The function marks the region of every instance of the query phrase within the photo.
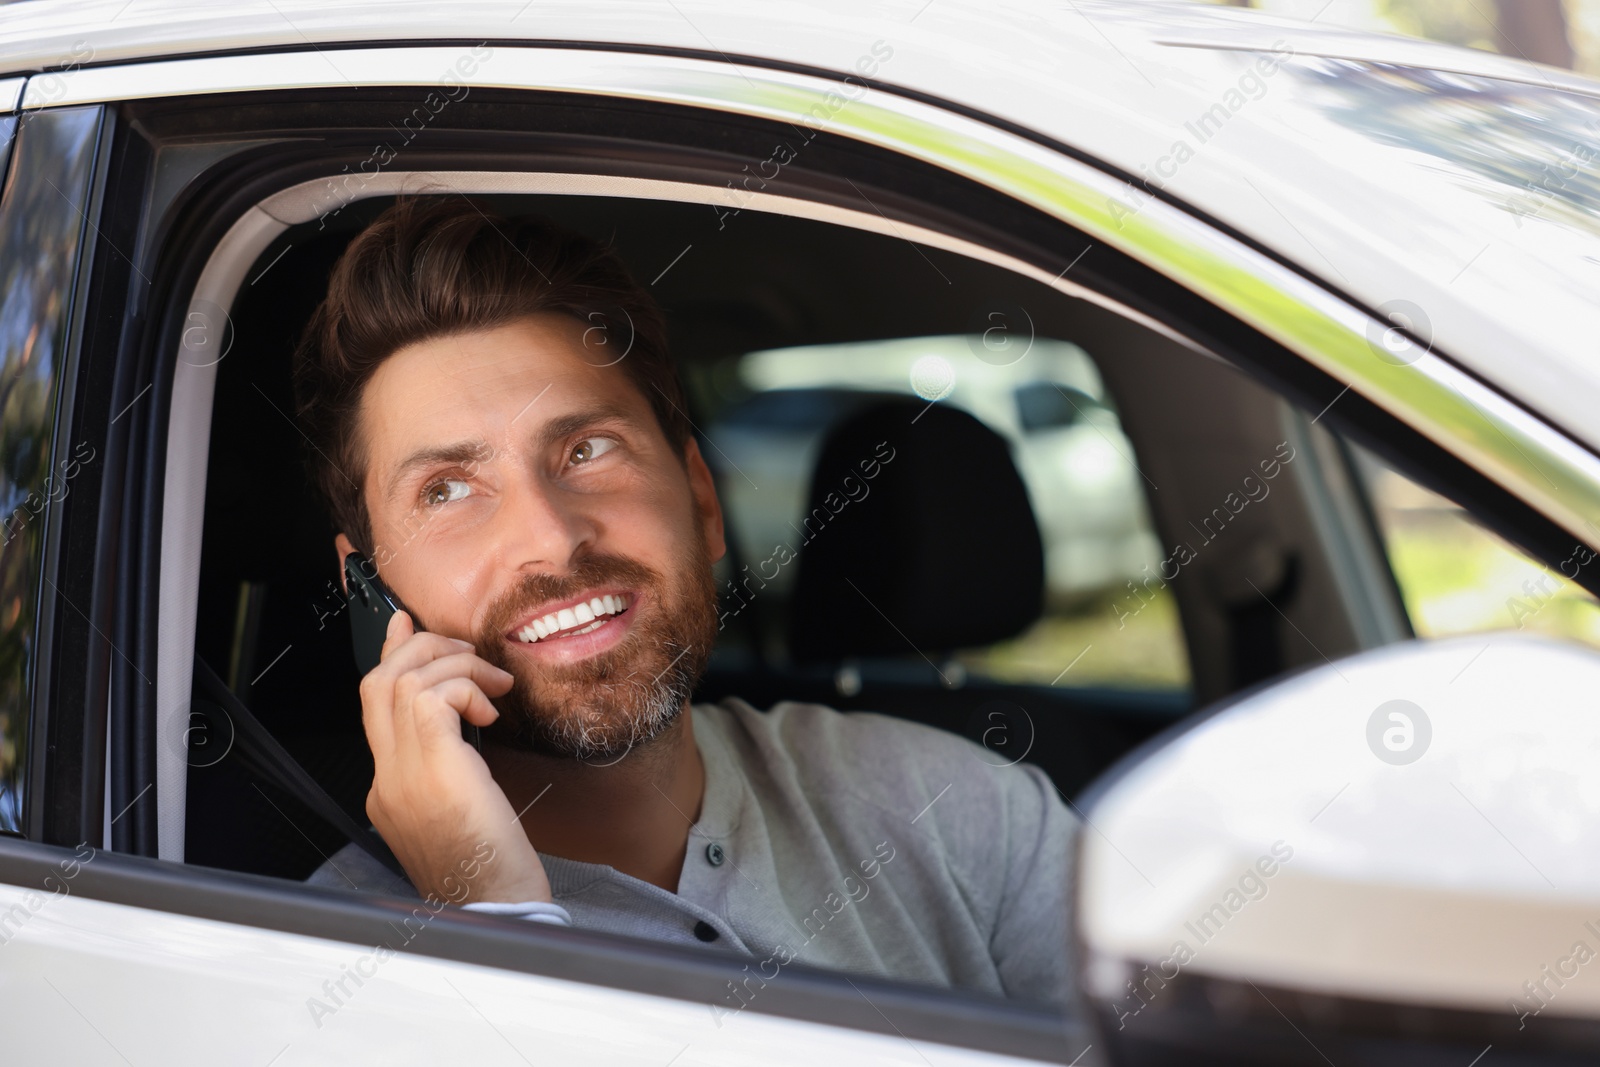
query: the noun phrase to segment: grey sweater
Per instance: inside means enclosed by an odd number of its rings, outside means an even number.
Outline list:
[[[692,707],[692,727],[707,770],[701,817],[693,826],[676,894],[604,866],[541,854],[554,897],[580,927],[738,952],[751,957],[750,972],[768,980],[790,962],[976,990],[1065,1007],[1071,980],[1067,895],[1077,822],[1045,774],[1031,765],[1001,766],[998,755],[951,733],[884,716],[786,701],[763,713],[736,698]],[[377,891],[415,898],[416,890],[351,843],[311,874],[310,884]],[[740,1004],[730,992],[728,1011]]]

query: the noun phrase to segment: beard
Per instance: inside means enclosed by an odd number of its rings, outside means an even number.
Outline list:
[[[704,671],[717,631],[716,593],[710,558],[698,538],[691,538],[692,551],[671,580],[633,560],[611,555],[587,555],[565,575],[529,574],[493,603],[473,641],[482,657],[514,675],[515,681],[509,693],[492,701],[501,716],[481,732],[486,739],[517,750],[584,761],[615,761],[661,736],[680,716]],[[617,645],[578,663],[536,669],[506,646],[505,632],[531,610],[546,603],[568,599],[598,586],[621,586],[637,593],[628,611],[646,610]]]

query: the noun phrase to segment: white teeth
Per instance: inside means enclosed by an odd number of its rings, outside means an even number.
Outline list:
[[[531,621],[517,635],[518,639],[527,643],[533,643],[555,635],[568,636],[591,632],[604,623],[605,617],[620,613],[629,606],[626,596],[607,594]]]

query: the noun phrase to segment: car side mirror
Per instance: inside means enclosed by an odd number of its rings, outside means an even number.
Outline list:
[[[1519,632],[1397,644],[1326,664],[1239,698],[1133,754],[1093,787],[1084,800],[1075,913],[1081,992],[1115,1064],[1470,1064],[1492,1044],[1485,1064],[1593,1062],[1600,1045],[1600,652]]]

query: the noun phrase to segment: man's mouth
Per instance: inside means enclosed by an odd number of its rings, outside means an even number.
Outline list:
[[[602,627],[614,617],[624,614],[632,605],[634,598],[631,593],[607,593],[573,602],[539,616],[525,620],[522,626],[509,635],[513,640],[529,644],[568,638],[590,633]]]

